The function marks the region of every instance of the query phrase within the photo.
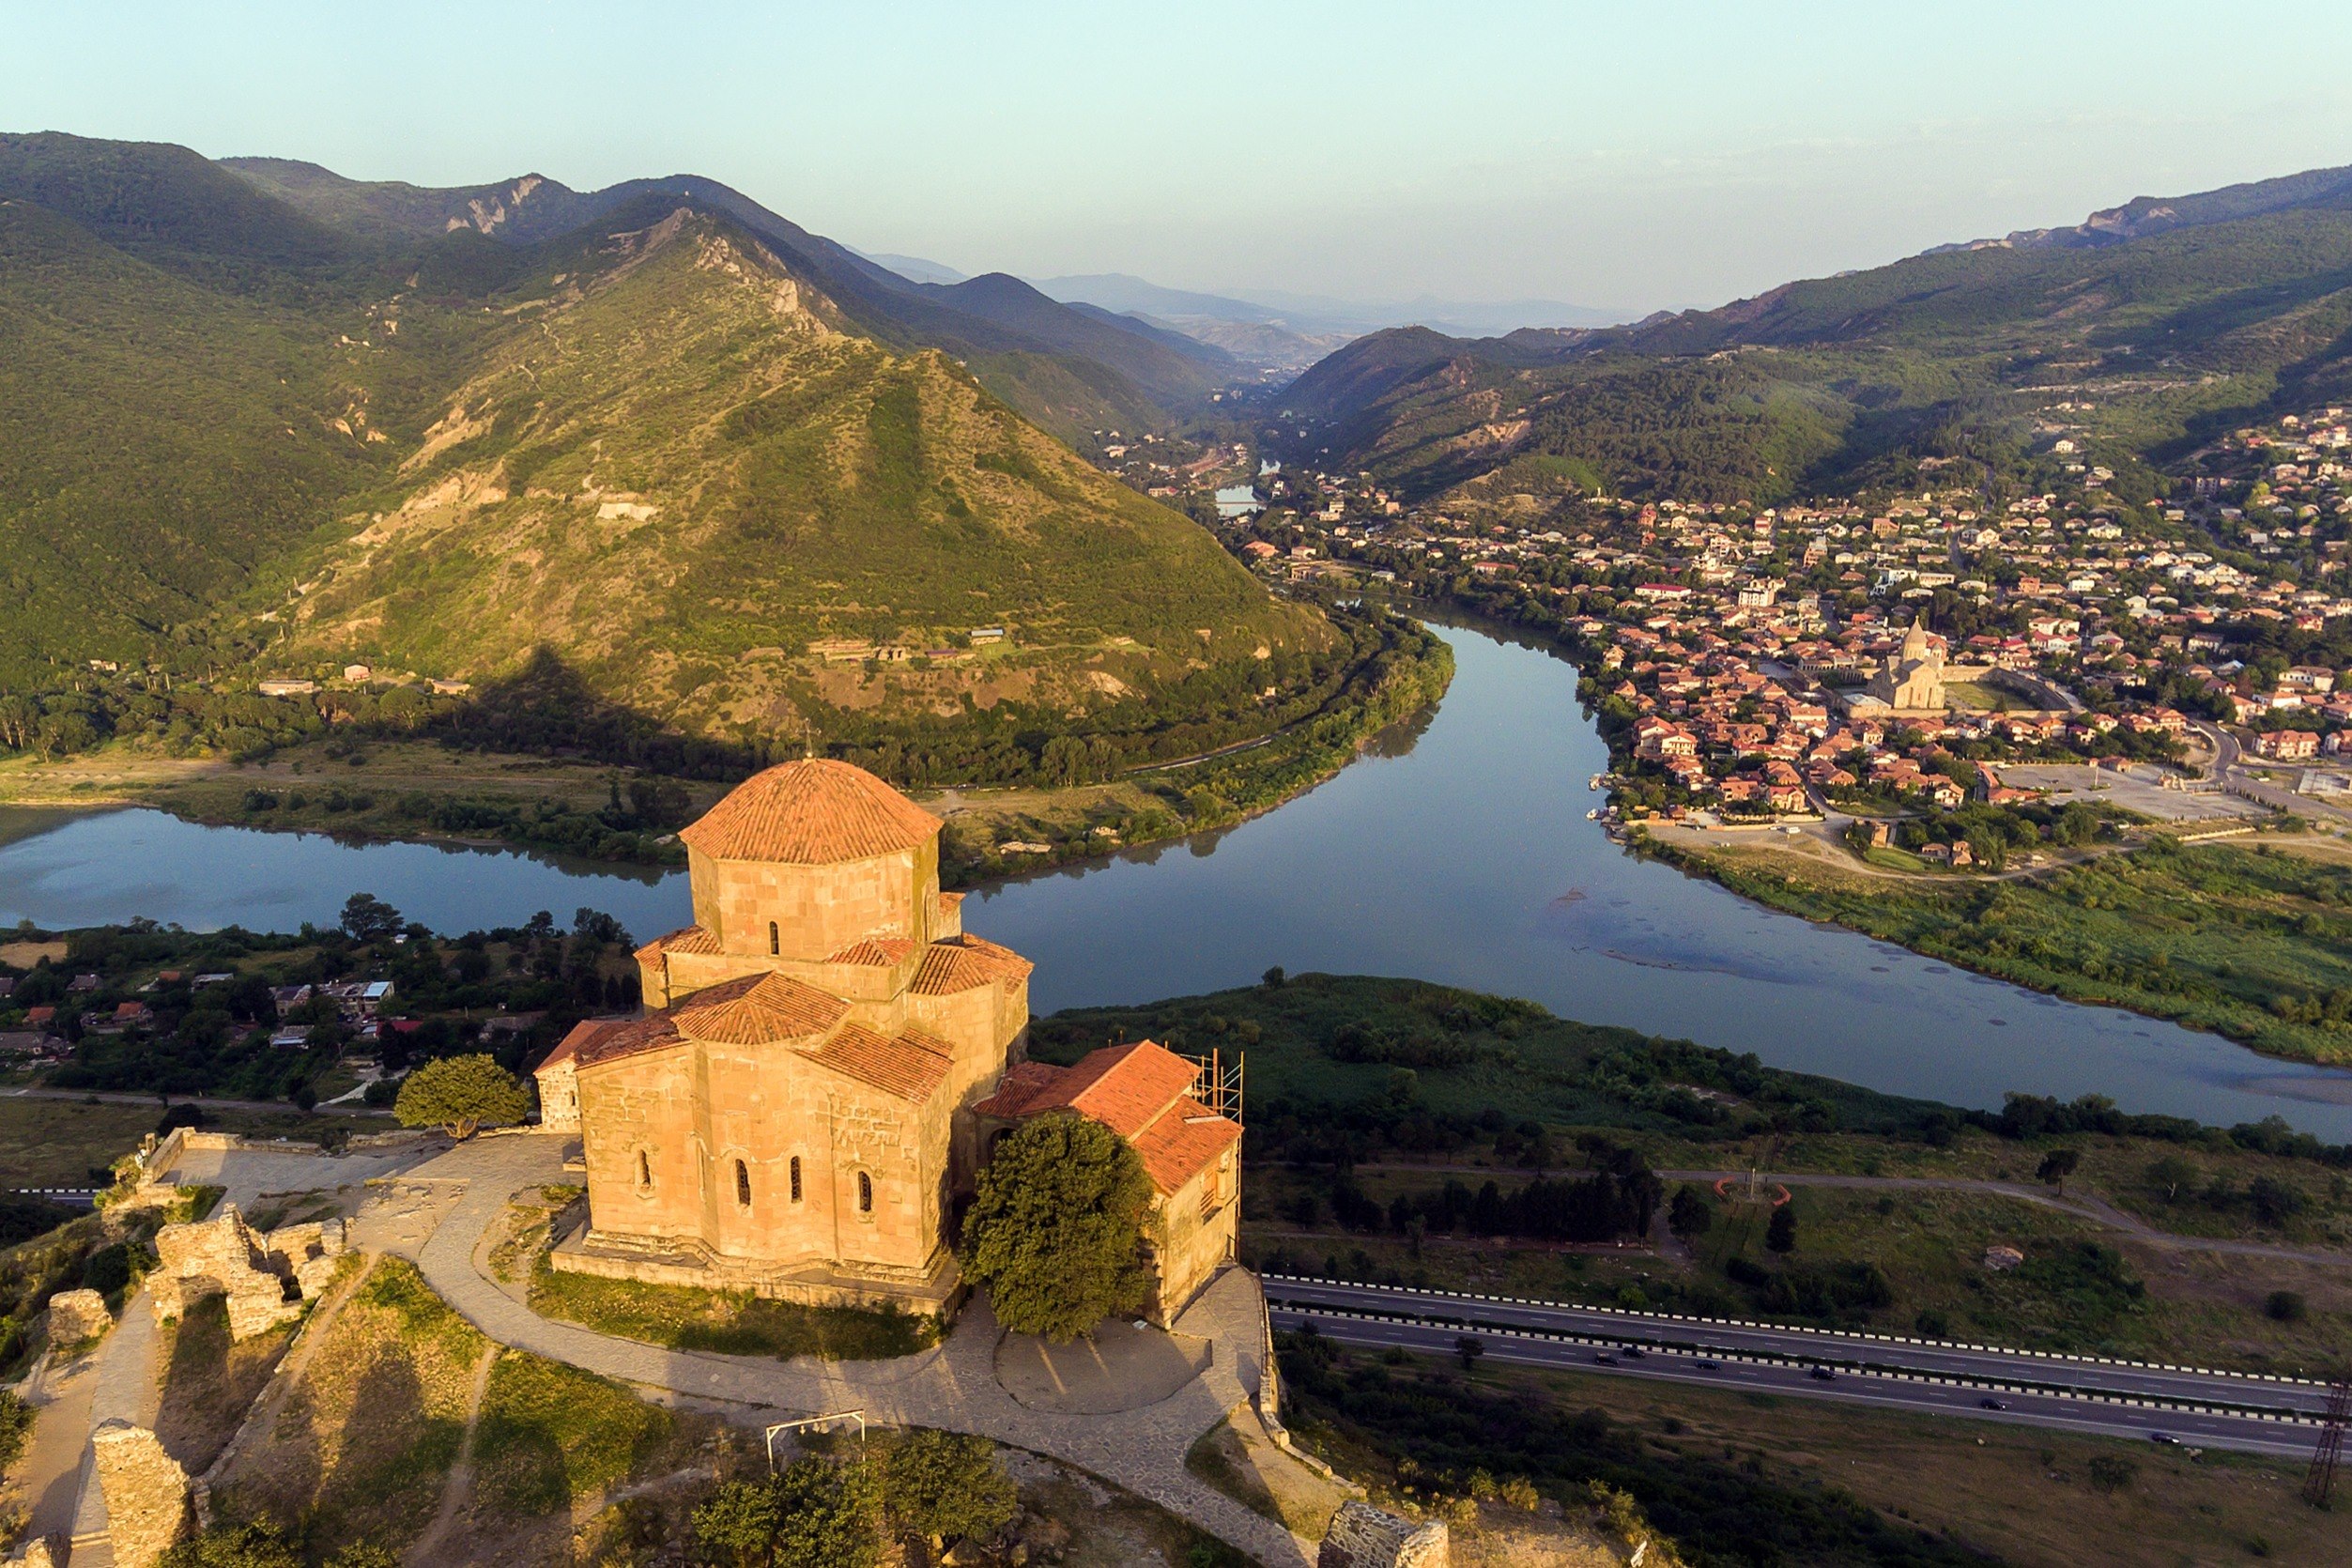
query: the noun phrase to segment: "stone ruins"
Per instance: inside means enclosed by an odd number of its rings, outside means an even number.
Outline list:
[[[326,1285],[348,1245],[346,1222],[341,1219],[286,1226],[266,1233],[255,1232],[229,1203],[210,1221],[165,1225],[154,1238],[161,1262],[147,1279],[159,1322],[174,1320],[195,1303],[214,1296],[225,1297],[231,1337],[239,1341],[298,1317]]]
[[[166,1453],[153,1430],[110,1419],[92,1437],[93,1466],[107,1507],[107,1536],[115,1568],[150,1568],[189,1532],[191,1484],[184,1468]]]
[[[96,1290],[84,1288],[57,1292],[49,1301],[49,1343],[59,1349],[80,1345],[101,1335],[113,1326],[113,1318],[103,1297]]]
[[[1334,1517],[1319,1547],[1316,1568],[1448,1568],[1450,1561],[1450,1530],[1443,1521],[1416,1521],[1401,1517],[1359,1499],[1345,1502]]]

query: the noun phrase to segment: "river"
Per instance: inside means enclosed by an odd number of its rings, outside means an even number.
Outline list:
[[[1752,1052],[1772,1064],[1962,1104],[1997,1107],[2004,1091],[2109,1095],[2127,1108],[2226,1124],[2274,1115],[2333,1142],[2352,1141],[2352,1074],[2269,1061],[2221,1038],[2122,1012],[2042,997],[1841,930],[1770,912],[1706,882],[1625,854],[1584,813],[1601,802],[1586,782],[1608,764],[1605,745],[1575,699],[1576,670],[1547,652],[1483,631],[1438,627],[1457,654],[1457,676],[1443,704],[1307,795],[1234,829],[981,890],[965,905],[967,926],[1036,960],[1036,1009],[1149,1000],[1249,983],[1268,967],[1410,976],[1534,999],[1563,1015]],[[26,918],[52,929],[146,916],[196,929],[331,924],[351,891],[369,890],[438,930],[519,924],[543,908],[563,922],[582,904],[608,911],[642,938],[686,923],[684,877],[523,853],[203,827],[138,809],[0,823],[0,928]]]

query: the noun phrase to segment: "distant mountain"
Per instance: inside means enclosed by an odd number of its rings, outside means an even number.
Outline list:
[[[1985,475],[2030,473],[2037,433],[2055,420],[2085,438],[2121,473],[2115,492],[2146,494],[2144,463],[2267,411],[2352,392],[2352,182],[2339,170],[2198,195],[2131,203],[2046,241],[1943,250],[1882,268],[1793,284],[1711,311],[1661,315],[1629,327],[1467,339],[1406,329],[1358,339],[1287,387],[1274,430],[1292,455],[1376,472],[1412,494],[1433,494],[1525,460],[1612,490],[1757,501],[1865,483],[1908,484],[1923,461],[1964,460]]]
[[[506,702],[502,742],[554,746],[654,730],[737,746],[816,736],[912,751],[956,777],[961,758],[1047,730],[1210,745],[1266,722],[1265,686],[1306,689],[1345,644],[1319,612],[1273,599],[1197,525],[1110,480],[990,391],[990,377],[1136,399],[1109,362],[1064,351],[1076,345],[1207,385],[1203,350],[1061,306],[1001,273],[939,287],[913,284],[705,181],[649,181],[619,198],[525,179],[464,192],[346,181],[308,164],[227,170],[184,149],[38,135],[0,140],[0,701],[66,705],[91,658],[248,692],[255,672],[362,664],[464,680]],[[915,658],[826,660],[813,642],[915,653]],[[962,645],[983,624],[1010,632],[976,654]],[[968,354],[919,339],[953,334]]]
[[[2087,248],[2114,244],[2181,228],[2225,223],[2279,211],[2340,205],[2352,195],[2352,167],[2338,167],[2237,185],[2186,197],[2170,198],[2140,197],[2120,207],[2092,213],[2083,223],[2067,227],[2015,231],[2000,238],[1981,239],[1935,247],[1922,254],[1929,255],[1993,248],[2021,249]]]
[[[414,239],[469,230],[508,244],[524,244],[578,228],[648,194],[680,197],[730,215],[827,294],[870,335],[899,347],[935,347],[966,361],[984,383],[1031,418],[1070,439],[1107,423],[1140,429],[1161,427],[1204,400],[1218,383],[1198,361],[1149,337],[1069,310],[1003,272],[948,283],[917,282],[830,239],[811,234],[720,182],[690,174],[628,181],[584,193],[535,174],[492,186],[436,190],[344,179],[315,165],[264,159],[231,159],[221,165],[322,223],[373,238],[393,233]]]
[[[865,257],[914,282],[932,284],[952,284],[965,281],[969,275],[947,266],[922,258],[897,254],[860,252]]]

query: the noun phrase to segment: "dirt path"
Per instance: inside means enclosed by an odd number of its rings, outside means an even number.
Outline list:
[[[495,1343],[486,1345],[478,1360],[468,1398],[464,1435],[459,1457],[449,1472],[435,1517],[406,1556],[406,1561],[417,1568],[428,1568],[438,1560],[439,1548],[469,1500],[477,1467],[475,1450],[480,1413],[494,1363],[503,1348]]]

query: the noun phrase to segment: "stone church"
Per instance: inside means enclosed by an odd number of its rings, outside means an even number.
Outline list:
[[[958,1202],[972,1191],[990,1134],[1045,1106],[1047,1075],[1088,1072],[1024,1063],[1030,962],[961,929],[961,896],[939,889],[939,820],[865,770],[814,759],[774,767],[746,781],[685,831],[694,923],[638,951],[647,1011],[578,1024],[537,1069],[544,1125],[580,1136],[590,1222],[550,1254],[555,1268],[602,1276],[736,1289],[808,1304],[880,1306],[944,1314],[961,1294],[951,1240]],[[1175,1254],[1164,1214],[1160,1223],[1161,1308],[1171,1316],[1207,1280],[1200,1254],[1230,1255],[1239,1126],[1194,1121],[1193,1064],[1154,1046],[1141,1064],[1095,1070],[1114,1086],[1090,1101],[1073,1089],[1059,1104],[1105,1122],[1139,1147],[1161,1195],[1191,1205]],[[1199,1236],[1205,1219],[1222,1221],[1222,1238]]]
[[[1945,653],[1939,641],[1931,638],[1922,620],[1915,620],[1906,634],[1899,653],[1887,659],[1869,682],[1864,697],[1849,705],[1855,711],[1885,716],[1917,715],[1942,717],[1945,710]]]

